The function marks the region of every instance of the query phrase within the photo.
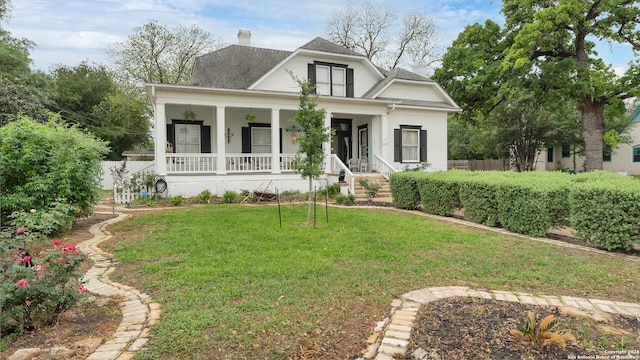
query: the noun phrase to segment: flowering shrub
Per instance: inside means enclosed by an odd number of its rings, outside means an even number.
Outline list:
[[[371,182],[369,178],[363,176],[359,176],[358,181],[359,183],[365,190],[366,195],[369,202],[374,198],[377,196],[379,190],[380,190],[381,186],[378,180]]]
[[[81,263],[86,260],[86,256],[76,246],[56,240],[51,249],[46,252],[42,259],[34,259],[30,256],[25,256],[18,249],[12,252],[4,251],[2,255],[3,264],[0,268],[0,337],[9,333],[32,329],[55,322],[60,314],[73,306],[86,296],[87,289],[82,286],[80,269]],[[25,234],[23,228],[19,235]]]

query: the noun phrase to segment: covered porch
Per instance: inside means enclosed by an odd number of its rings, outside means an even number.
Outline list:
[[[296,116],[299,99],[297,94],[250,91],[192,88],[180,87],[180,91],[171,92],[172,86],[164,86],[162,92],[151,89],[154,95],[155,149],[156,173],[167,178],[168,182],[187,183],[197,177],[199,182],[205,177],[210,181],[230,183],[250,181],[251,176],[268,176],[274,179],[281,177],[289,179],[295,175],[293,164],[298,147],[296,140],[302,133],[301,127],[291,120]],[[326,109],[325,126],[334,129],[334,137],[323,145],[326,160],[324,166],[325,179],[345,169],[347,180],[355,172],[369,172],[379,170],[379,161],[387,156],[388,146],[382,146],[388,137],[384,132],[387,127],[387,103],[368,100],[364,102],[319,98],[317,106]],[[350,166],[350,161],[359,163],[357,167]],[[307,186],[306,182],[300,179],[302,186]]]

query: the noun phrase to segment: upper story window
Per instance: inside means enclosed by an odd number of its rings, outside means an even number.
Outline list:
[[[326,95],[342,97],[354,97],[353,90],[353,69],[348,68],[347,65],[319,62],[315,62],[312,64],[308,64],[308,77],[311,84],[315,86],[316,93],[320,95]]]

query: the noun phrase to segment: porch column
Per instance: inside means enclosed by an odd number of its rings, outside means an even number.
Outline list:
[[[277,174],[281,173],[280,164],[280,145],[282,140],[280,138],[280,109],[271,109],[271,145],[272,143],[271,173]]]
[[[392,163],[393,159],[390,154],[391,148],[393,148],[393,144],[389,145],[388,117],[387,113],[380,116],[380,129],[381,145],[379,150],[381,151],[381,156],[386,162]]]
[[[156,173],[159,175],[167,175],[166,145],[167,138],[166,129],[167,129],[166,120],[165,103],[163,102],[156,103],[154,118],[155,130],[155,149],[154,149]]]
[[[216,172],[218,175],[222,175],[226,174],[226,160],[225,143],[226,145],[225,136],[225,129],[226,125],[225,114],[225,106],[216,106],[216,145],[217,161]]]
[[[331,159],[331,139],[327,142],[323,143],[323,147],[325,156],[325,173],[327,174],[331,173],[332,162]],[[332,115],[331,111],[327,110],[325,115],[325,119],[324,124],[325,129],[331,129],[331,123]]]

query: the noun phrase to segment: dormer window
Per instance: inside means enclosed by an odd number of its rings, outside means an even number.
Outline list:
[[[312,64],[308,64],[309,80],[315,87],[315,92],[320,95],[325,95],[343,97],[353,97],[353,69],[348,68],[347,65],[319,62],[315,62]]]

